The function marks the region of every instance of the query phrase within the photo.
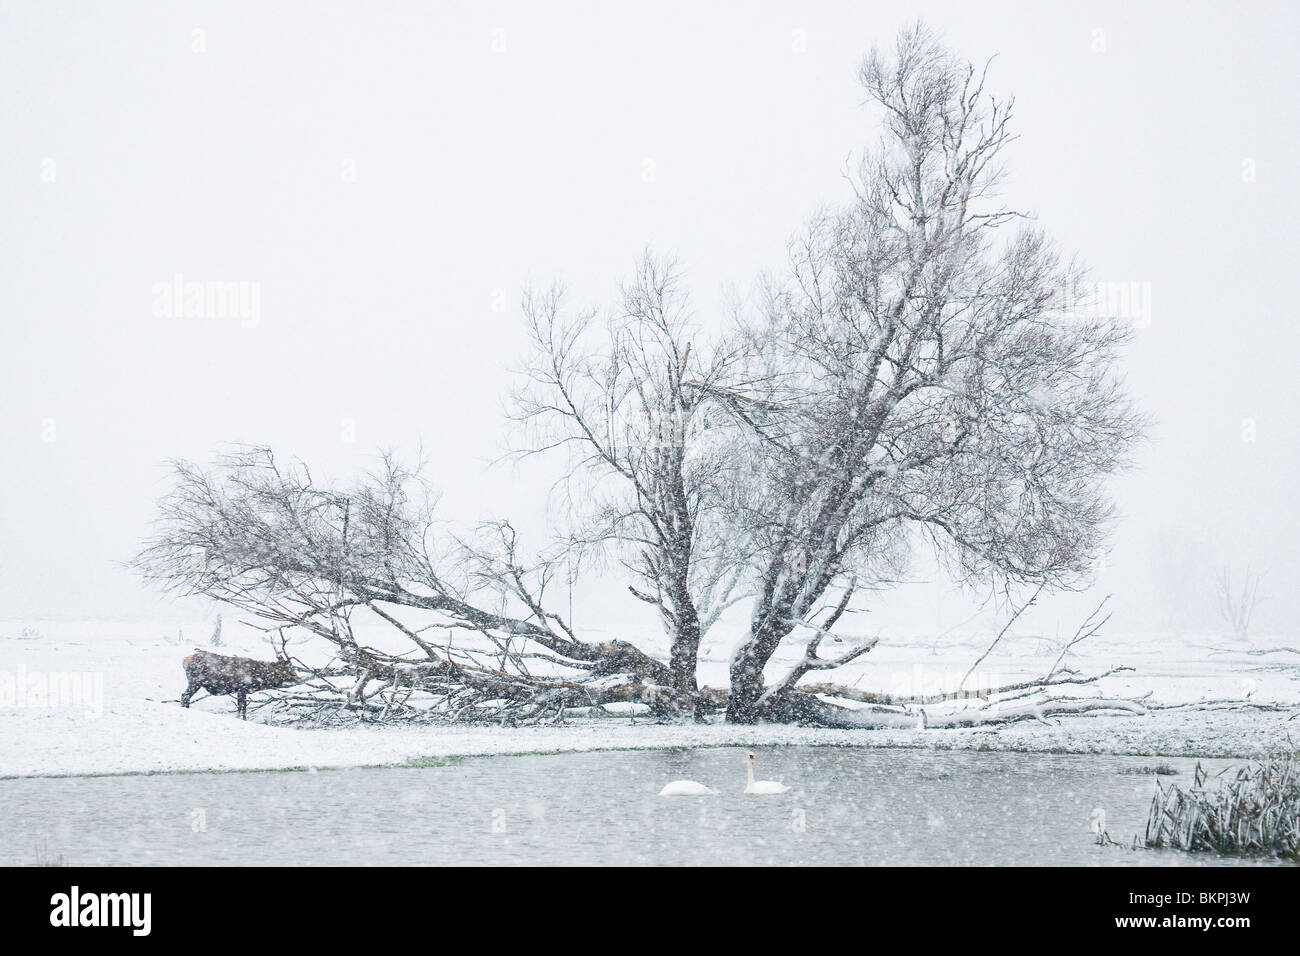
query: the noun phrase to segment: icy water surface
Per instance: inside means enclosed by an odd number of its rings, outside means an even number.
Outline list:
[[[744,749],[615,752],[465,759],[439,767],[0,780],[0,862],[10,864],[57,860],[69,865],[320,864],[759,864],[764,865],[877,864],[1223,865],[1224,859],[1173,852],[1133,852],[1095,845],[1089,827],[1093,808],[1103,807],[1111,837],[1127,842],[1144,827],[1155,778],[1120,772],[1163,763],[1180,773],[1161,780],[1187,783],[1195,761],[1157,758],[886,750],[828,747],[759,749],[759,778],[782,780],[794,788],[781,796],[744,796]],[[665,781],[694,779],[721,791],[716,797],[657,797]]]

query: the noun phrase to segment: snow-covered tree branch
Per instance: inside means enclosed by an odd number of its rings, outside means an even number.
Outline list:
[[[608,546],[632,578],[628,593],[656,609],[669,636],[672,684],[684,707],[694,711],[700,699],[695,667],[702,637],[727,607],[743,599],[747,557],[728,523],[726,510],[743,466],[743,453],[731,422],[716,406],[709,389],[745,384],[739,376],[746,366],[744,351],[734,341],[706,342],[693,318],[678,265],[645,252],[615,311],[566,314],[562,291],[557,286],[543,294],[529,293],[523,305],[534,350],[514,402],[516,420],[526,426],[523,455],[560,450],[569,452],[563,488],[577,520],[569,542],[574,549]]]
[[[394,712],[393,702],[381,693],[406,688],[405,709],[421,705],[426,715],[465,718],[524,719],[579,706],[645,698],[656,711],[675,712],[673,694],[646,692],[672,686],[669,669],[624,641],[584,642],[546,601],[557,563],[544,557],[525,559],[509,523],[489,523],[462,541],[436,526],[432,498],[418,471],[386,457],[379,472],[348,488],[321,487],[302,464],[283,466],[269,449],[254,447],[225,456],[210,473],[188,462],[175,463],[175,486],[164,499],[157,529],[133,563],[146,578],[179,594],[201,594],[252,613],[270,629],[296,628],[328,643],[334,651],[331,661],[308,669],[317,677],[312,703],[342,698],[348,707]],[[381,647],[361,642],[355,625],[362,621],[386,625],[392,640]]]
[[[792,245],[789,270],[767,284],[764,314],[749,327],[762,343],[765,388],[723,402],[752,437],[751,459],[756,466],[743,514],[760,560],[751,632],[732,657],[728,719],[747,723],[768,716],[763,669],[829,589],[853,575],[867,584],[894,574],[917,542],[929,542],[961,575],[1018,584],[1067,586],[1084,578],[1104,538],[1110,513],[1103,482],[1120,468],[1144,425],[1116,374],[1116,357],[1129,332],[1116,321],[1072,314],[1068,306],[1080,272],[1061,258],[1042,230],[1021,226],[1005,238],[1001,233],[1024,217],[996,202],[1004,148],[1012,141],[1012,105],[986,93],[983,73],[954,59],[922,26],[903,32],[892,58],[873,50],[862,67],[861,80],[870,101],[884,113],[884,135],[857,168],[855,202],[817,216]]]

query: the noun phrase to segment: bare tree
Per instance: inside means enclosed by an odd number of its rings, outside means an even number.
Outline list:
[[[433,499],[417,468],[407,468],[387,456],[376,473],[346,489],[318,485],[305,465],[282,466],[268,448],[250,448],[223,457],[210,472],[183,461],[175,465],[175,487],[163,498],[158,526],[133,563],[145,578],[175,592],[207,596],[255,615],[285,645],[285,632],[298,628],[321,640],[333,653],[328,661],[300,668],[309,675],[307,690],[279,703],[309,714],[352,712],[372,717],[419,716],[441,719],[517,721],[561,714],[566,707],[644,700],[661,713],[671,713],[671,676],[667,668],[624,641],[582,642],[546,601],[558,564],[545,556],[526,561],[508,522],[485,524],[464,540],[454,537],[434,522]],[[382,628],[389,640],[369,643],[361,624]]]
[[[788,276],[765,286],[765,319],[752,333],[763,340],[765,390],[733,395],[712,391],[754,435],[752,462],[759,479],[742,518],[762,558],[751,630],[732,658],[728,720],[827,719],[826,706],[785,679],[765,692],[764,669],[781,643],[802,628],[827,629],[838,620],[854,588],[889,579],[918,540],[928,540],[962,576],[993,577],[1009,585],[1067,585],[1082,578],[1102,541],[1110,511],[1101,487],[1144,428],[1113,369],[1129,331],[1110,318],[1073,314],[1069,308],[1080,274],[1061,260],[1042,231],[1022,226],[1003,239],[1004,228],[1025,217],[997,202],[1002,152],[1012,140],[1012,105],[986,94],[984,71],[960,63],[920,25],[901,33],[892,58],[872,50],[859,75],[870,101],[884,111],[884,131],[879,147],[865,155],[854,176],[855,202],[817,216],[792,247]],[[844,594],[821,609],[825,595],[838,587]]]
[[[623,285],[620,306],[607,316],[594,310],[566,315],[561,288],[526,296],[524,306],[534,351],[515,401],[515,419],[527,426],[523,455],[559,450],[569,453],[563,486],[578,522],[572,541],[579,549],[609,544],[636,583],[628,585],[632,595],[656,609],[669,636],[673,685],[684,707],[700,716],[697,662],[701,639],[725,608],[742,599],[747,556],[730,530],[728,510],[742,463],[734,424],[712,397],[712,391],[744,385],[737,375],[746,365],[736,343],[706,343],[693,317],[677,264],[645,253],[633,278]]]
[[[646,254],[613,312],[568,312],[559,286],[524,299],[534,351],[513,408],[528,438],[519,454],[567,453],[563,488],[575,525],[554,552],[526,557],[509,523],[487,523],[463,540],[438,527],[420,472],[386,459],[380,472],[347,489],[320,487],[303,465],[282,469],[266,448],[231,455],[212,474],[181,462],[157,532],[135,562],[148,579],[252,611],[272,629],[304,628],[333,647],[333,660],[316,667],[298,706],[388,715],[417,710],[449,719],[520,720],[618,701],[641,700],[666,717],[724,703],[730,721],[782,720],[846,726],[893,726],[910,715],[865,713],[832,700],[871,705],[870,696],[828,682],[799,686],[813,672],[830,672],[871,651],[877,639],[863,634],[838,657],[821,657],[821,649],[864,593],[891,585],[917,545],[930,544],[963,579],[994,582],[1001,590],[1072,586],[1085,577],[1105,536],[1111,511],[1103,489],[1145,427],[1114,369],[1129,331],[1112,318],[1078,314],[1070,307],[1081,276],[1020,213],[997,202],[1002,152],[1011,140],[1011,106],[986,94],[984,72],[960,63],[920,26],[901,33],[893,57],[869,54],[860,80],[885,119],[881,143],[857,166],[853,203],[818,215],[791,246],[788,272],[761,285],[761,309],[729,337],[707,338],[693,319],[677,267]],[[671,640],[667,665],[625,641],[585,642],[547,602],[556,571],[589,554],[612,555],[634,578],[630,593],[656,609]],[[696,671],[702,637],[726,606],[752,598],[749,630],[731,657],[729,690],[700,689]],[[1137,701],[1059,701],[1042,697],[997,714],[967,712],[942,718],[955,723],[1141,707]],[[962,694],[1042,695],[1058,684],[1091,682],[1055,668],[1041,681]],[[768,685],[764,671],[783,642],[804,641],[796,665]],[[381,624],[400,640],[401,652],[364,643],[354,623]]]
[[[1251,622],[1257,608],[1264,599],[1259,591],[1266,573],[1254,573],[1248,566],[1239,587],[1234,586],[1231,566],[1225,565],[1216,575],[1216,594],[1218,598],[1220,615],[1238,639],[1243,641],[1248,639]]]

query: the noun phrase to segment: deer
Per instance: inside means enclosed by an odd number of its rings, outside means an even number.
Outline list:
[[[287,657],[271,662],[232,656],[225,656],[195,648],[195,653],[184,658],[182,663],[186,673],[188,684],[180,699],[181,706],[188,708],[194,693],[201,688],[213,696],[233,694],[237,695],[237,713],[241,719],[247,720],[247,699],[250,692],[289,686],[297,683],[301,680]]]

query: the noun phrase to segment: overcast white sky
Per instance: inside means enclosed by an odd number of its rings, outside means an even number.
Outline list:
[[[565,277],[580,300],[606,302],[646,242],[682,257],[702,316],[714,314],[723,287],[781,263],[785,239],[817,205],[845,198],[844,160],[877,136],[853,78],[864,52],[921,14],[966,58],[997,56],[990,86],[1016,96],[1022,138],[1011,152],[1007,193],[1106,281],[1150,282],[1153,315],[1130,352],[1129,381],[1159,422],[1135,472],[1115,485],[1124,520],[1099,588],[1117,593],[1127,627],[1193,626],[1203,617],[1216,564],[1270,568],[1265,625],[1293,629],[1290,595],[1300,586],[1297,507],[1296,240],[1300,97],[1295,80],[1298,7],[1283,3],[828,3],[296,3],[6,3],[0,11],[0,210],[0,409],[0,606],[7,617],[153,612],[156,599],[113,563],[132,554],[164,489],[168,457],[210,458],[224,441],[261,441],[306,459],[318,475],[346,478],[367,465],[378,446],[429,452],[447,518],[537,514],[540,480],[485,466],[499,450],[508,370],[523,349],[517,298],[525,281]],[[260,283],[260,322],[157,318],[152,287],[175,276]]]

